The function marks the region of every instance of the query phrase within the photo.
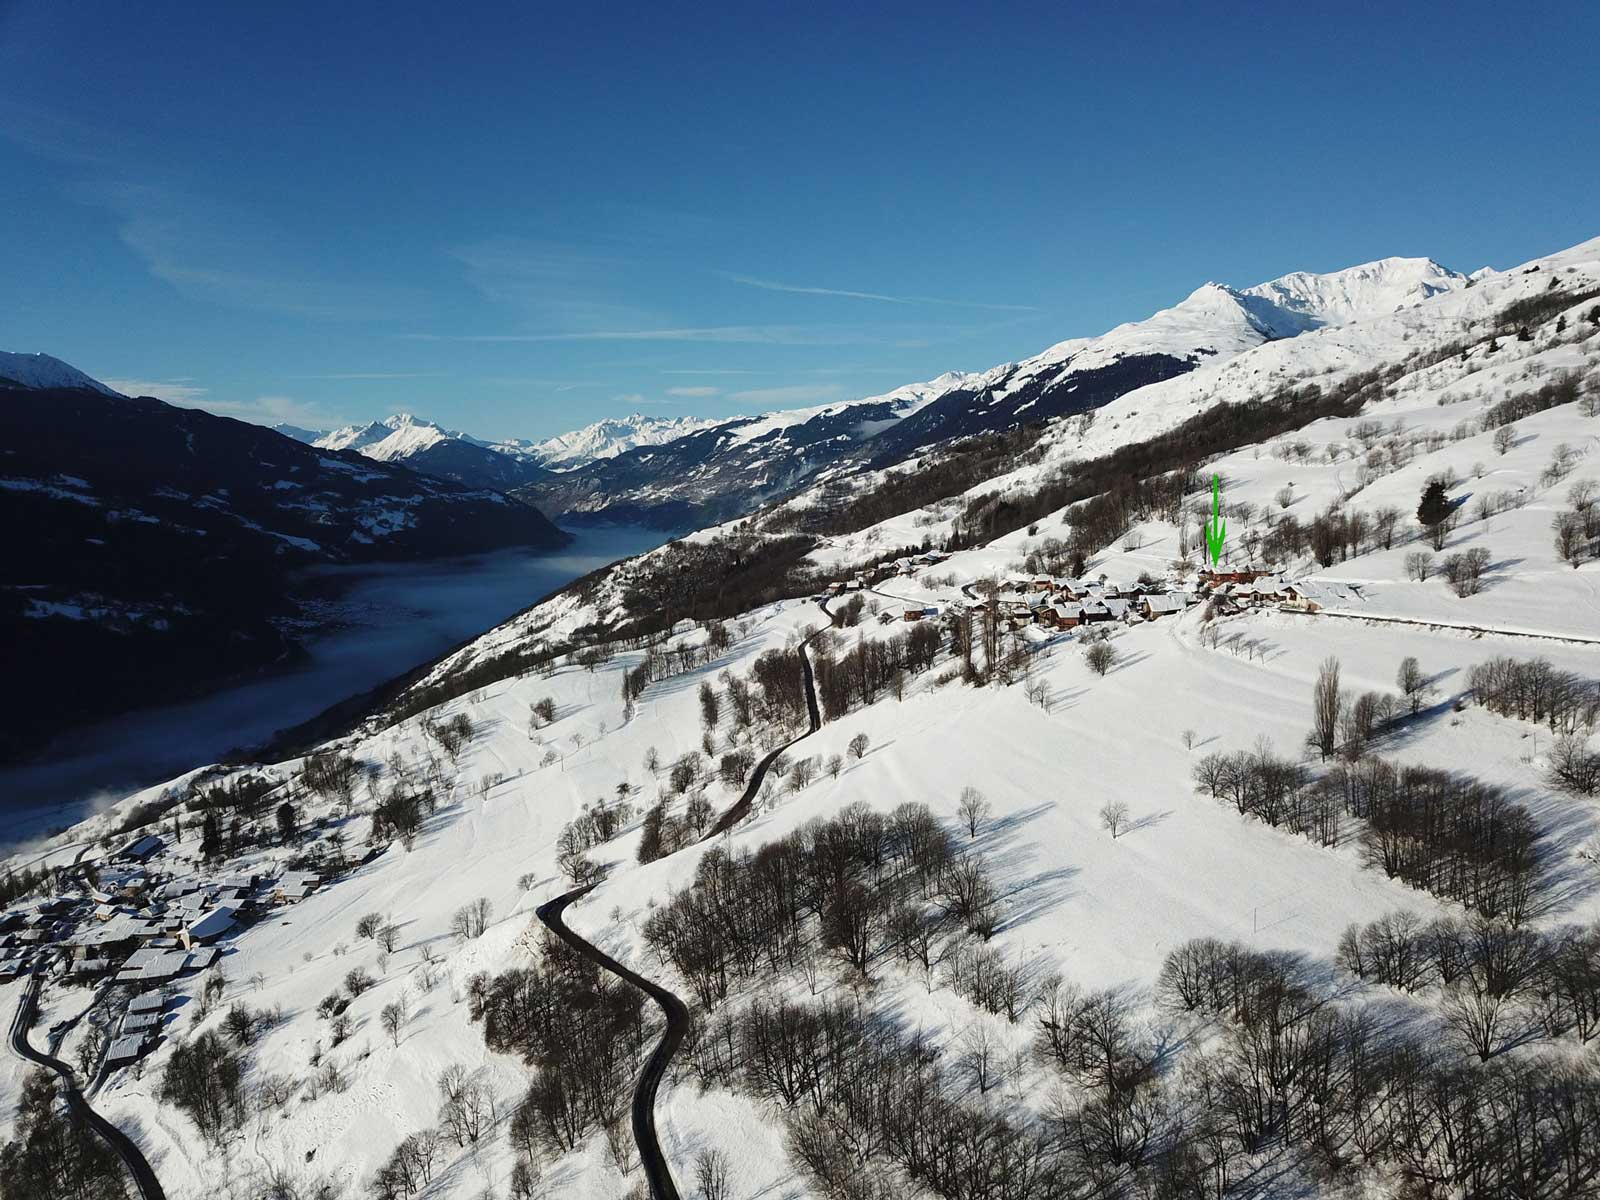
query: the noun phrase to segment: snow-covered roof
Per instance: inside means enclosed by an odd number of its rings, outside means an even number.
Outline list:
[[[135,1060],[143,1049],[144,1039],[142,1034],[134,1033],[118,1037],[111,1041],[106,1054],[106,1061],[112,1064]]]
[[[187,925],[186,932],[192,940],[206,940],[220,936],[236,925],[235,910],[227,906],[218,906]]]

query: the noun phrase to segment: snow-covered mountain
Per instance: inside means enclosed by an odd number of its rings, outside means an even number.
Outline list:
[[[559,472],[575,469],[598,460],[611,458],[636,447],[658,445],[725,422],[729,419],[711,419],[688,416],[665,418],[635,413],[625,417],[605,419],[579,429],[536,442],[508,439],[496,447],[504,452],[524,454],[548,469]]]
[[[216,786],[293,793],[300,837],[242,838],[214,865],[195,865],[193,829],[144,866],[213,897],[242,870],[273,880],[313,861],[318,880],[292,907],[267,905],[227,935],[227,978],[247,988],[212,1006],[171,1003],[139,1069],[108,1068],[94,1104],[134,1133],[172,1195],[202,1194],[226,1168],[230,1146],[211,1146],[150,1082],[233,1011],[259,1020],[246,1070],[261,1081],[303,1081],[273,1114],[262,1158],[329,1170],[328,1179],[374,1179],[399,1147],[427,1143],[440,1200],[510,1177],[525,1152],[510,1138],[433,1135],[441,1097],[425,1084],[463,1073],[483,1106],[499,1113],[528,1093],[525,1045],[488,1034],[482,1004],[447,1001],[460,981],[479,975],[511,1006],[544,967],[537,916],[571,888],[573,838],[604,871],[588,894],[560,900],[567,929],[716,1020],[761,1021],[779,1003],[879,1022],[849,1030],[856,1047],[902,1029],[927,1038],[907,1059],[943,1097],[928,1119],[1020,1132],[973,1143],[970,1160],[1011,1179],[1016,1145],[1049,1169],[1063,1120],[1075,1135],[1061,1184],[1023,1185],[1019,1196],[1071,1195],[1084,1162],[1129,1175],[1087,1083],[1029,1051],[1054,1004],[1105,1015],[1167,1137],[1184,1137],[1205,1168],[1289,1181],[1307,1197],[1386,1196],[1411,1163],[1502,1187],[1517,1120],[1559,1094],[1600,1104],[1587,1047],[1537,985],[1506,999],[1491,1025],[1463,1020],[1463,1003],[1505,945],[1593,962],[1594,801],[1559,787],[1560,741],[1473,693],[1473,668],[1496,658],[1544,659],[1578,697],[1596,672],[1593,542],[1580,564],[1551,542],[1552,519],[1589,511],[1600,468],[1591,440],[1600,392],[1600,240],[1478,280],[1473,288],[1373,312],[1311,286],[1296,336],[1270,335],[1278,313],[1231,326],[1257,344],[1005,441],[1029,453],[993,454],[970,474],[956,446],[859,472],[841,505],[815,503],[835,476],[736,526],[702,531],[614,565],[519,613],[373,701],[319,747],[365,779],[354,801],[306,785],[309,741],[260,762],[220,764],[125,797],[13,863],[61,869],[59,892]],[[1328,1184],[1314,1121],[1281,1123],[1243,1102],[1212,1116],[1213,1097],[1259,1095],[1251,1031],[1226,999],[1216,1012],[1179,991],[1243,965],[1343,1062],[1371,1051],[1387,1079],[1452,1098],[1446,1115],[1396,1123],[1372,1156],[1345,1157]],[[994,652],[941,637],[925,664],[899,659],[911,639],[900,613],[960,615],[975,584],[1027,580],[1000,593],[1030,612],[1038,575],[1192,591],[1197,542],[1184,515],[1206,484],[1169,504],[1158,485],[1202,461],[1229,509],[1225,564],[1264,561],[1322,609],[1225,587],[1207,603],[1063,630],[1047,620],[996,628]],[[1371,854],[1374,824],[1330,786],[1357,787],[1374,757],[1415,771],[1440,797],[1455,781],[1534,841],[1539,869],[1515,878],[1534,901],[1513,929],[1480,872],[1390,873]],[[811,1185],[814,1159],[774,1121],[773,1092],[685,1042],[661,1080],[654,1111],[668,1168],[681,1182],[708,1148],[726,1156],[738,1189],[732,1195]],[[684,943],[728,947],[747,932],[759,893],[749,863],[827,861],[880,900],[867,962],[808,957],[829,948],[812,915],[799,916],[796,957],[750,953],[725,996],[715,974],[735,958],[668,952],[669,942],[730,911],[726,936]],[[980,930],[940,917],[946,952],[928,962],[898,954],[882,913],[911,892],[909,871],[840,849],[895,826],[949,840],[994,909]],[[863,425],[862,405],[772,414],[623,454],[677,455],[680,443],[770,455],[819,430]],[[1319,663],[1345,699],[1369,695],[1392,711],[1358,739],[1362,766],[1303,755]],[[705,771],[688,796],[643,763],[689,755],[709,732],[753,758],[778,744],[794,768],[773,786]],[[542,1155],[560,1196],[618,1195],[620,1156],[596,1123]],[[44,970],[34,1045],[57,1031],[63,1059],[76,1059],[106,994]],[[1397,928],[1477,949],[1446,985],[1434,964],[1404,983],[1370,968],[1366,950]],[[1289,799],[1322,824],[1201,786],[1209,755],[1282,767]],[[1415,510],[1429,480],[1457,479],[1460,519],[1430,574]],[[736,715],[736,682],[812,678],[823,697],[815,728],[794,702],[755,706],[754,724]],[[412,836],[390,829],[379,800],[434,774],[449,798]],[[1062,983],[1018,999],[1018,1017],[973,984],[975,955]],[[1283,1089],[1293,1113],[1349,1112],[1351,1089],[1296,1075]],[[996,385],[965,377],[907,395],[877,436],[921,418],[943,396]],[[846,676],[869,648],[908,667],[860,695],[825,681]],[[898,559],[877,572],[860,614],[799,599]],[[652,817],[597,830],[595,798],[613,791],[659,819],[663,840],[647,844]],[[65,964],[67,946],[102,928],[87,903],[61,906],[65,931],[43,951]],[[918,1182],[890,1152],[851,1168],[911,1195]],[[828,1138],[877,1118],[827,1094]],[[1422,669],[1421,711],[1394,693],[1395,668],[1408,656]],[[391,914],[398,944],[351,935],[356,913]],[[360,1022],[346,1045],[329,1044],[326,995]],[[638,1077],[621,1055],[615,1077],[595,1076],[619,1111]],[[1230,320],[1230,288],[1207,289],[1185,312]],[[1481,590],[1450,585],[1450,559],[1489,564]],[[1341,541],[1321,560],[1307,523],[1339,522]],[[304,1081],[307,1045],[320,1048],[333,1087]],[[691,804],[720,817],[715,837],[691,834]],[[1481,1121],[1482,1139],[1438,1135],[1441,1121]],[[1594,1163],[1593,1140],[1566,1137],[1562,1153]],[[0,1079],[0,1132],[21,1079]],[[937,547],[936,567],[904,559],[902,548]],[[459,930],[463,913],[493,914],[476,937]]]
[[[1246,304],[1262,299],[1272,307],[1267,317],[1283,336],[1409,308],[1436,295],[1467,286],[1470,278],[1449,269],[1428,258],[1389,258],[1322,275],[1298,271],[1242,291]]]
[[[356,451],[369,458],[474,486],[507,490],[542,480],[547,474],[534,459],[515,444],[490,442],[407,413],[399,413],[375,422],[347,426],[331,431],[309,431],[287,426],[275,427],[277,431],[323,449]]]
[[[351,425],[318,434],[311,443],[322,449],[344,449],[355,450],[380,461],[403,459],[447,439],[457,439],[480,445],[487,444],[458,431],[448,430],[438,424],[407,413],[399,413],[380,420],[361,425]]]
[[[672,529],[688,529],[741,513],[791,489],[856,453],[967,381],[969,377],[954,372],[928,382],[908,385],[882,395],[820,406],[724,420],[659,445],[640,446],[551,477],[517,493],[543,510],[562,514],[568,519],[634,523]]]
[[[19,353],[0,351],[0,387],[14,386],[32,389],[59,388],[87,388],[115,398],[121,394],[64,361],[43,353]]]
[[[533,486],[526,493],[541,508],[574,519],[635,520],[681,529],[734,515],[826,472],[862,466],[890,467],[938,443],[1100,408],[1133,390],[1189,373],[1202,365],[1225,362],[1266,343],[1403,309],[1470,284],[1470,279],[1425,258],[1389,258],[1326,274],[1295,273],[1245,289],[1207,282],[1176,305],[1094,337],[1065,340],[1030,358],[974,373],[953,372],[876,397],[817,408],[729,421],[658,447],[632,449]]]

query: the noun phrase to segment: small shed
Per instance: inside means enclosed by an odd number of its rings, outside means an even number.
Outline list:
[[[127,1065],[137,1060],[143,1051],[145,1039],[140,1033],[123,1034],[112,1041],[106,1051],[105,1062],[107,1066],[114,1067]]]
[[[142,1034],[155,1029],[160,1024],[161,1018],[159,1012],[144,1012],[136,1013],[130,1011],[123,1016],[120,1027],[123,1034],[136,1033]]]

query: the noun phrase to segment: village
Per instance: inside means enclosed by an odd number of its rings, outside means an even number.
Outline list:
[[[145,832],[84,848],[70,865],[56,867],[45,897],[22,901],[0,912],[0,985],[31,976],[22,1004],[39,1004],[38,988],[84,989],[90,995],[71,1020],[51,1029],[50,1050],[54,1054],[71,1025],[87,1019],[87,1050],[79,1055],[87,1091],[98,1087],[110,1072],[135,1064],[159,1044],[172,1015],[208,988],[218,993],[236,951],[234,937],[316,892],[329,878],[320,870],[296,869],[286,863],[304,859],[303,852],[281,863],[268,852],[235,859],[201,857],[198,831],[187,845],[169,836]]]
[[[1033,642],[1043,633],[1109,623],[1138,624],[1181,613],[1197,603],[1209,603],[1217,616],[1270,607],[1289,612],[1316,613],[1331,605],[1360,602],[1360,586],[1314,579],[1287,580],[1266,564],[1231,564],[1199,569],[1191,586],[1185,584],[1191,568],[1185,560],[1158,579],[1145,572],[1134,582],[1119,582],[1104,575],[1080,579],[1007,572],[1002,579],[961,586],[962,599],[947,601],[946,606],[910,601],[881,590],[880,586],[898,578],[912,578],[950,558],[945,552],[931,551],[897,558],[872,569],[828,582],[825,597],[843,597],[868,592],[904,605],[878,613],[881,625],[899,620],[911,623],[964,613],[976,620],[986,619],[991,607],[1004,628]]]

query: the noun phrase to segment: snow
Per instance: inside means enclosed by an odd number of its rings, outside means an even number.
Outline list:
[[[1466,598],[1404,574],[1412,539],[1323,568],[1302,560],[1287,570],[1358,594],[1315,615],[1259,610],[1224,622],[1254,643],[1249,656],[1204,646],[1199,608],[1114,631],[1121,662],[1103,678],[1087,669],[1075,635],[1034,635],[1033,680],[1047,689],[1048,712],[1021,689],[936,683],[943,662],[906,691],[826,724],[792,753],[827,758],[864,732],[872,749],[840,774],[783,796],[729,833],[731,847],[755,847],[858,799],[882,810],[924,801],[953,828],[961,787],[981,787],[995,812],[972,842],[1002,886],[1005,914],[995,947],[1085,986],[1125,986],[1142,1001],[1168,950],[1195,935],[1226,937],[1328,961],[1343,928],[1401,908],[1426,916],[1450,907],[1361,865],[1350,837],[1331,850],[1246,818],[1194,791],[1190,771],[1199,754],[1268,745],[1289,758],[1301,755],[1318,664],[1339,657],[1346,689],[1392,691],[1400,659],[1417,656],[1440,701],[1377,749],[1397,761],[1450,767],[1511,788],[1546,834],[1558,868],[1600,832],[1600,809],[1545,786],[1542,730],[1454,705],[1472,666],[1496,655],[1547,657],[1559,668],[1594,677],[1600,626],[1600,564],[1562,565],[1550,549],[1549,522],[1573,481],[1600,479],[1597,427],[1571,404],[1518,421],[1519,442],[1502,456],[1482,430],[1449,440],[1458,423],[1565,370],[1594,370],[1600,333],[1570,318],[1565,334],[1545,324],[1529,340],[1397,371],[1357,420],[1322,420],[1272,444],[1244,447],[1205,466],[1223,479],[1223,503],[1272,512],[1285,485],[1302,522],[1340,498],[1347,510],[1397,506],[1405,539],[1424,480],[1449,469],[1462,480],[1454,493],[1522,492],[1523,504],[1481,520],[1467,514],[1445,551],[1484,547],[1492,560],[1483,593]],[[424,715],[469,714],[478,731],[459,765],[458,785],[408,853],[401,846],[227,941],[228,1002],[283,1008],[286,1018],[257,1045],[253,1070],[301,1077],[317,1044],[351,1076],[350,1089],[255,1116],[232,1151],[253,1167],[314,1161],[357,1188],[402,1137],[435,1121],[437,1072],[462,1062],[507,1106],[527,1087],[522,1063],[488,1051],[460,996],[469,975],[525,963],[539,931],[532,908],[562,891],[553,843],[583,803],[627,780],[647,806],[662,786],[641,764],[650,746],[666,761],[700,744],[699,684],[748,669],[764,650],[791,647],[823,620],[815,604],[790,600],[735,620],[736,642],[713,663],[648,687],[632,720],[624,720],[620,681],[644,653],[627,647],[592,671],[571,665],[490,684]],[[1424,259],[1392,259],[1328,276],[1291,276],[1242,292],[1211,284],[1149,321],[1055,347],[1031,362],[1040,370],[1211,341],[1218,354],[1188,375],[1131,392],[1087,421],[1070,417],[1050,429],[1044,459],[977,486],[972,495],[1031,487],[1077,460],[1171,428],[1204,408],[1404,360],[1467,332],[1513,299],[1543,291],[1553,272],[1577,287],[1600,281],[1600,240],[1542,260],[1543,271],[1475,274],[1476,286]],[[699,1148],[722,1147],[734,1161],[736,1194],[806,1194],[770,1117],[739,1097],[668,1076],[656,1115],[663,1145],[682,1183]],[[645,953],[639,931],[652,906],[691,881],[706,845],[637,865],[638,821],[596,852],[613,871],[567,918],[575,930],[670,987],[673,972]],[[136,1073],[115,1073],[96,1103],[140,1138],[174,1200],[213,1194],[220,1164],[201,1150],[188,1122],[152,1098],[168,1042]],[[1016,570],[1028,551],[1066,532],[1061,513],[874,590],[877,607],[961,603],[960,584]],[[561,594],[476,639],[428,672],[427,683],[510,646],[554,643],[580,627],[621,620],[627,570],[587,595]],[[875,966],[873,1000],[947,1043],[981,1016],[936,977],[932,989],[887,961]],[[881,549],[944,536],[965,503],[957,497],[827,541],[812,556],[820,570],[842,571]],[[1163,574],[1180,554],[1178,529],[1152,520],[1091,559],[1088,575]],[[428,1195],[465,1198],[505,1186],[511,1157],[498,1137],[471,1153],[450,1152]],[[620,1195],[625,1189],[597,1137],[544,1172],[552,1198]],[[1368,419],[1415,440],[1411,460],[1355,488],[1358,458],[1341,450]],[[314,1006],[357,964],[381,976],[353,1005],[354,1039],[331,1051]],[[386,729],[372,721],[340,746],[370,763],[423,751],[420,717]],[[361,913],[388,912],[403,926],[401,945],[380,973],[376,947],[353,936]],[[451,941],[450,914],[479,895],[489,898],[495,919],[482,939]],[[408,987],[414,1015],[397,1047],[377,1030],[377,1012]],[[1600,896],[1591,890],[1539,919],[1546,924],[1600,919]],[[1573,474],[1553,486],[1540,481],[1552,447],[1564,441],[1579,452]],[[1130,804],[1131,827],[1113,841],[1097,814],[1112,797]],[[417,977],[424,945],[440,954],[443,979],[427,991]],[[558,720],[529,736],[528,705],[549,695]],[[61,839],[79,840],[106,827],[150,788]],[[187,1035],[216,1022],[181,1006],[172,1031]],[[900,389],[908,408],[957,382]],[[1230,518],[1230,553],[1239,556],[1251,520]],[[904,626],[867,621],[849,636],[884,637]],[[293,777],[293,761],[265,766],[275,780]],[[1274,340],[1277,319],[1307,331]],[[1026,1028],[997,1027],[1018,1046]],[[1279,455],[1302,440],[1317,453]],[[714,784],[719,809],[734,797]]]
[[[535,442],[507,439],[495,448],[525,456],[542,466],[555,471],[569,471],[598,460],[611,458],[637,447],[663,444],[740,418],[701,418],[690,416],[663,418],[634,413],[625,417],[606,419],[563,434]]]
[[[43,353],[21,353],[0,351],[0,386],[8,380],[29,389],[64,388],[87,388],[116,398],[124,398],[121,393],[94,379],[66,362]]]

